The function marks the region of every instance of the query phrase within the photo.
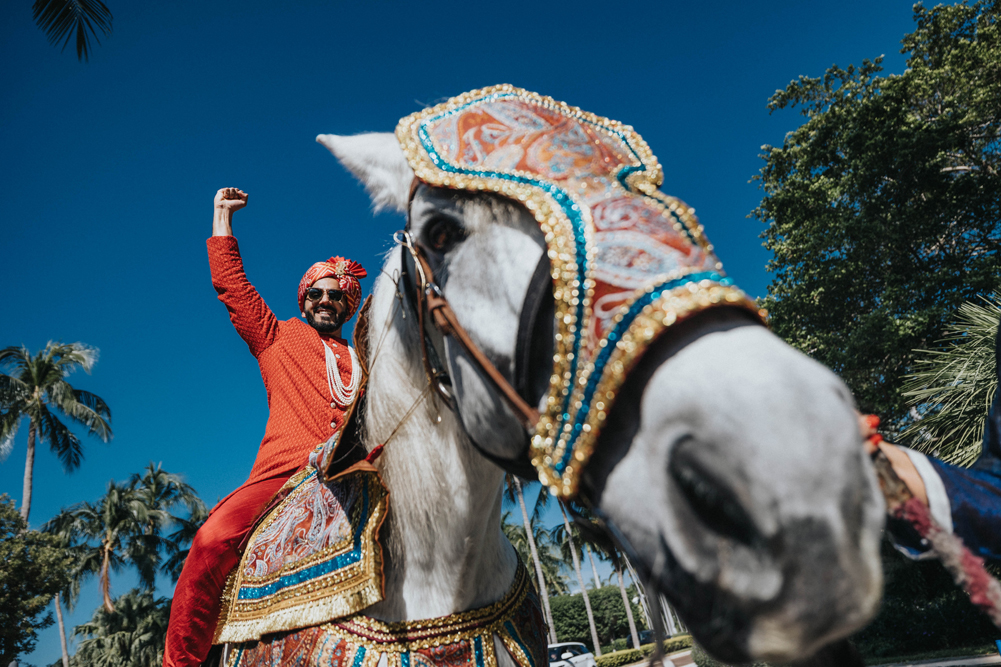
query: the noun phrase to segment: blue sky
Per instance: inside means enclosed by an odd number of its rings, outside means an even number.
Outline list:
[[[794,78],[885,54],[887,71],[903,71],[898,40],[912,29],[910,1],[846,0],[836,5],[789,1],[645,4],[512,2],[367,3],[222,1],[157,3],[105,0],[114,14],[114,32],[84,65],[49,45],[32,22],[30,0],[0,3],[0,156],[0,346],[24,344],[34,351],[51,339],[86,342],[102,350],[93,376],[75,375],[70,381],[105,398],[113,410],[114,440],[108,445],[87,438],[85,463],[69,476],[45,449],[36,458],[32,524],[38,526],[68,504],[98,498],[109,479],[123,479],[152,460],[185,477],[210,504],[240,484],[249,472],[267,417],[266,398],[256,364],[230,323],[210,284],[204,242],[210,231],[212,194],[221,186],[238,186],[252,194],[235,227],[250,278],[280,319],[296,316],[296,285],[310,263],[337,253],[358,259],[373,276],[401,218],[387,213],[373,217],[366,194],[314,139],[316,134],[392,130],[401,116],[470,89],[506,81],[635,126],[665,167],[665,191],[694,205],[729,274],[751,295],[764,295],[768,282],[760,223],[745,218],[761,196],[749,179],[759,170],[761,145],[776,144],[801,121],[795,111],[768,115],[766,99]],[[20,501],[26,437],[22,432],[10,457],[0,465],[0,491]],[[44,632],[30,663],[46,666],[60,655],[53,628]],[[67,621],[71,626],[88,618],[98,600],[93,583]],[[116,595],[132,586],[131,576],[119,575],[111,582]]]

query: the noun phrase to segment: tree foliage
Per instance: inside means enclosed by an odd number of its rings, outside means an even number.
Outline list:
[[[620,591],[617,586],[606,586],[589,592],[599,641],[604,645],[611,645],[614,639],[628,637],[630,631]],[[560,642],[580,642],[592,648],[591,634],[582,597],[579,593],[572,595],[554,596],[551,600],[553,619]],[[630,602],[635,619],[643,619],[643,614],[639,606]],[[630,600],[637,595],[635,587],[631,586],[626,589]]]
[[[78,467],[83,457],[82,442],[59,417],[59,413],[87,429],[88,433],[108,442],[112,437],[110,409],[102,398],[86,390],[76,389],[64,378],[80,367],[88,374],[97,360],[99,350],[81,343],[64,344],[50,341],[44,349],[33,355],[24,347],[13,346],[0,349],[0,461],[9,453],[21,422],[26,417],[29,427],[22,515],[27,522],[30,512],[35,442],[46,443],[62,462],[67,473]]]
[[[91,40],[99,43],[98,30],[106,37],[111,36],[113,17],[109,9],[99,0],[36,0],[33,4],[33,17],[37,25],[47,36],[52,45],[62,44],[63,51],[75,36],[77,59],[83,61],[89,60],[89,53],[92,48]]]
[[[767,224],[764,244],[774,255],[767,268],[775,275],[762,305],[770,311],[775,332],[833,369],[850,385],[862,409],[898,421],[907,411],[902,378],[913,369],[915,348],[926,348],[942,337],[945,319],[962,303],[1001,287],[998,264],[1001,247],[1001,36],[998,22],[1001,0],[985,0],[930,8],[914,5],[915,31],[902,39],[908,69],[900,76],[882,76],[881,58],[844,69],[834,65],[821,78],[800,77],[770,98],[769,109],[799,108],[807,121],[787,135],[781,147],[763,146],[765,163],[758,178],[765,195],[751,216]]]
[[[180,478],[151,463],[142,474],[135,475],[126,483],[109,482],[106,493],[95,503],[81,503],[64,510],[45,525],[44,529],[73,545],[75,558],[74,577],[80,580],[97,574],[106,612],[112,613],[114,609],[110,591],[112,573],[131,568],[137,573],[141,588],[150,591],[154,589],[156,573],[161,572],[174,576],[182,568],[185,549],[207,514],[205,506],[191,487]],[[175,512],[180,508],[187,508],[187,516]],[[174,533],[166,534],[173,527]]]
[[[82,638],[76,652],[70,660],[71,667],[148,667],[162,664],[165,640],[170,608],[170,600],[165,598],[154,598],[152,593],[134,589],[114,600],[114,611],[110,612],[102,606],[95,611],[90,621],[75,627],[74,636]]]
[[[30,530],[8,496],[0,494],[0,586],[0,664],[7,665],[21,654],[31,652],[37,640],[37,632],[53,624],[52,614],[43,614],[55,594],[65,587],[69,580],[67,553],[53,536]]]
[[[564,563],[553,541],[551,532],[536,523],[533,527],[533,534],[544,579],[550,595],[561,595],[569,592],[567,576],[563,571]],[[523,524],[515,519],[510,511],[505,511],[502,518],[502,530],[527,567],[531,567],[533,562]]]
[[[907,377],[903,388],[905,397],[913,404],[917,418],[902,432],[901,439],[904,444],[957,465],[971,465],[980,454],[986,420],[997,386],[995,339],[1001,314],[1001,294],[995,293],[989,298],[983,298],[980,303],[966,303],[960,306],[957,319],[946,326],[944,344],[934,349],[917,351],[913,373]]]

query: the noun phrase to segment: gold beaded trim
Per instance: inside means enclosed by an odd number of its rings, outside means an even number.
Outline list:
[[[579,485],[579,473],[593,452],[593,447],[619,387],[652,336],[640,344],[637,332],[662,333],[670,324],[647,325],[647,315],[637,319],[618,342],[610,363],[597,367],[594,362],[608,341],[586,339],[595,316],[592,310],[596,284],[593,273],[597,251],[591,208],[583,199],[595,186],[620,195],[636,196],[648,210],[656,210],[685,241],[704,254],[705,258],[677,271],[678,276],[700,273],[699,288],[686,292],[687,305],[679,303],[680,296],[662,296],[663,305],[650,304],[651,312],[663,311],[672,322],[712,305],[738,306],[757,313],[756,305],[726,279],[693,209],[658,190],[664,176],[660,166],[646,142],[631,127],[532,92],[505,84],[471,91],[402,119],[395,132],[405,155],[417,178],[430,185],[461,190],[494,192],[522,203],[535,217],[544,233],[551,265],[556,322],[553,370],[541,416],[532,436],[531,457],[543,483],[561,499],[574,496]],[[621,162],[613,177],[587,172],[558,184],[540,174],[509,167],[498,169],[457,165],[444,157],[451,147],[438,145],[429,128],[474,105],[512,98],[578,121],[583,132],[607,140],[602,145]],[[602,375],[595,400],[584,401],[585,390],[594,373]],[[640,290],[621,306],[613,322],[617,325],[644,291]],[[650,275],[651,283],[661,284],[670,277]],[[715,272],[709,282],[701,278],[709,271]],[[579,226],[567,214],[572,209]],[[586,271],[581,271],[580,260],[586,261]]]
[[[359,614],[339,621],[329,622],[303,632],[315,632],[319,638],[308,657],[313,659],[310,664],[323,661],[324,654],[334,647],[341,653],[339,664],[357,667],[375,667],[385,654],[387,667],[410,667],[413,663],[412,652],[452,646],[464,641],[468,642],[474,667],[498,667],[493,638],[497,635],[520,667],[542,667],[526,651],[522,643],[528,638],[514,636],[507,626],[516,627],[511,622],[524,605],[538,605],[538,600],[531,596],[528,572],[520,559],[512,586],[500,601],[482,608],[436,618],[394,623],[387,623]],[[227,667],[238,667],[245,664],[260,664],[260,654],[273,655],[273,648],[262,644],[241,647],[233,652]],[[428,656],[422,656],[420,662],[426,665]],[[543,646],[535,647],[541,654]]]

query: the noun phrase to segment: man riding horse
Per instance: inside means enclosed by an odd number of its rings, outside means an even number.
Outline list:
[[[304,322],[295,318],[280,322],[246,278],[236,238],[232,234],[232,214],[247,204],[248,195],[237,188],[219,189],[214,200],[213,235],[207,242],[213,285],[228,310],[232,323],[258,362],[267,391],[270,412],[265,433],[248,480],[217,504],[195,537],[175,590],[164,653],[164,667],[198,665],[204,661],[210,649],[220,610],[220,597],[229,572],[239,562],[239,547],[270,499],[305,462],[309,452],[343,426],[345,411],[356,394],[361,372],[353,351],[340,336],[343,324],[357,311],[361,298],[360,278],[367,276],[360,264],[337,256],[315,264],[305,273],[298,288],[298,303]]]

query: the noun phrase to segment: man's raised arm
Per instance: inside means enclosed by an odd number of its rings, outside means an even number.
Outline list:
[[[257,357],[273,343],[278,334],[278,320],[246,278],[236,239],[232,234],[232,217],[234,212],[247,205],[248,194],[236,188],[222,188],[216,194],[214,200],[213,235],[207,242],[212,281],[221,301],[225,304],[234,327],[247,344],[252,354]]]

